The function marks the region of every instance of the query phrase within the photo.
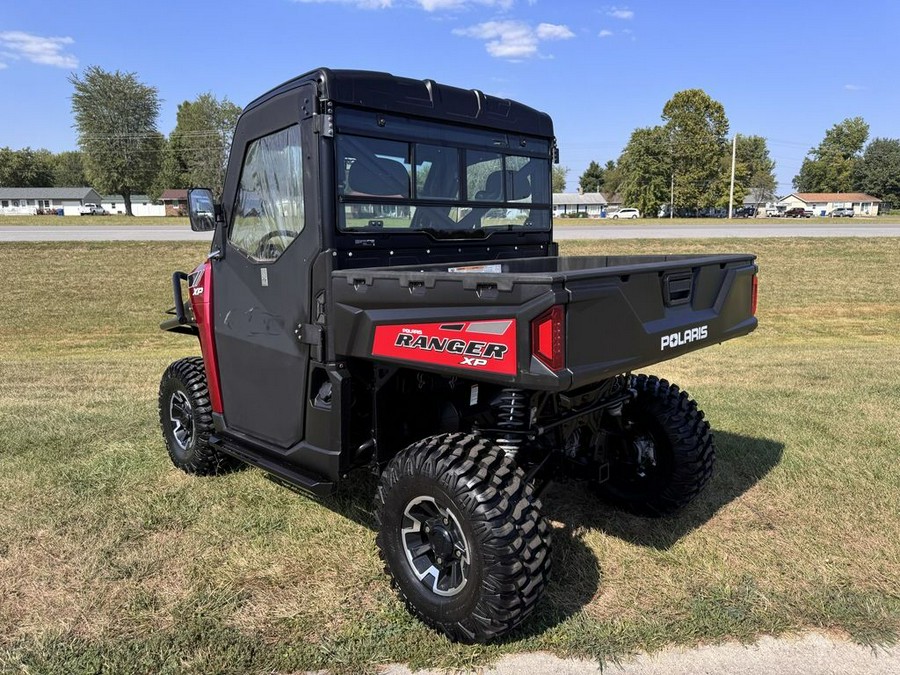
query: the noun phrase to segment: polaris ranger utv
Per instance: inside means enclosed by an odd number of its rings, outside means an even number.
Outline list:
[[[221,205],[203,188],[189,192],[190,221],[194,230],[214,230],[210,255],[192,273],[173,276],[175,306],[162,329],[198,336],[202,358],[183,358],[167,368],[160,385],[158,415],[173,464],[192,474],[215,474],[240,463],[256,466],[304,492],[323,498],[355,468],[380,474],[374,508],[379,528],[376,544],[400,595],[414,614],[455,640],[479,643],[508,633],[534,609],[550,576],[550,532],[538,497],[551,478],[572,475],[595,482],[601,495],[631,511],[652,515],[670,514],[694,498],[711,477],[715,452],[710,429],[696,403],[674,385],[633,370],[751,332],[756,326],[756,268],[753,255],[558,257],[552,234],[551,167],[556,151],[551,118],[521,104],[466,90],[379,73],[320,69],[285,83],[247,105],[236,127]],[[181,295],[187,281],[189,304]]]

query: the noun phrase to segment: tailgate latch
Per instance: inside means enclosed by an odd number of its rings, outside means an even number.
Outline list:
[[[664,274],[663,283],[663,292],[665,305],[670,307],[688,304],[692,301],[693,275],[691,271],[683,272]]]

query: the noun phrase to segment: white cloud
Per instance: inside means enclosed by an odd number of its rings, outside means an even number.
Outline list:
[[[604,38],[609,37],[614,35],[613,31],[606,29],[604,29],[600,31],[598,35],[600,38]]]
[[[538,46],[541,41],[568,39],[574,37],[574,33],[566,26],[553,24],[543,23],[534,28],[524,22],[512,20],[489,21],[466,28],[453,30],[453,34],[484,40],[486,49],[491,56],[512,60],[519,60],[539,56]]]
[[[76,57],[63,51],[66,45],[74,44],[74,40],[70,37],[42,37],[19,31],[0,32],[0,46],[4,52],[4,57],[18,60],[24,59],[33,63],[43,65],[49,65],[69,69],[74,69],[78,67],[78,61]]]
[[[608,16],[618,19],[623,20],[629,20],[634,18],[634,11],[626,7],[618,8],[620,7],[612,7],[607,13]]]
[[[845,84],[844,89],[848,91],[861,91],[867,89],[864,86],[855,84]]]
[[[0,62],[0,70],[2,70],[8,68],[8,65],[2,62]]]
[[[550,24],[546,23],[542,23],[537,26],[536,33],[538,39],[542,40],[565,39],[569,39],[576,36],[567,26],[563,25]]]

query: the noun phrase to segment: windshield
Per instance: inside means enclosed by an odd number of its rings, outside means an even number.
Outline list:
[[[549,158],[435,143],[401,141],[343,133],[337,140],[337,180],[339,200],[339,228],[345,231],[426,231],[436,236],[457,237],[480,237],[497,230],[549,229],[551,203]]]

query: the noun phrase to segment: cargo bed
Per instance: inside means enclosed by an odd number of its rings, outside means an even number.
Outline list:
[[[336,357],[377,360],[460,377],[511,384],[522,388],[566,391],[748,333],[754,329],[755,256],[747,254],[718,255],[543,257],[454,264],[341,270],[332,272],[332,316],[329,347]],[[540,340],[562,339],[563,363],[557,370],[537,353]],[[542,318],[557,305],[563,309],[561,334],[541,333]]]

